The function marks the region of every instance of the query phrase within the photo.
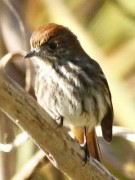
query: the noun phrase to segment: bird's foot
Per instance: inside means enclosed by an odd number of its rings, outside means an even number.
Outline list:
[[[60,122],[59,123],[57,127],[58,128],[59,128],[63,126],[63,122],[64,120],[63,116],[61,116],[59,117],[55,120]]]
[[[86,132],[87,134],[86,129],[86,125],[84,128],[84,142],[82,146],[84,150],[85,154],[84,160],[84,164],[82,165],[85,165],[88,161],[90,159],[90,155],[87,142],[87,139]]]
[[[83,166],[89,161],[90,157],[90,155],[87,143],[85,142],[82,146],[83,150],[84,148],[85,155],[83,160],[84,162]]]

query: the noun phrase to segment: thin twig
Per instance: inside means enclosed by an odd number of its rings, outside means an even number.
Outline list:
[[[0,143],[0,151],[5,152],[11,152],[13,149],[18,147],[18,146],[22,145],[22,143],[26,142],[26,141],[28,138],[28,134],[25,132],[22,133],[17,135],[12,143],[5,143],[7,144]]]
[[[16,18],[19,25],[20,30],[22,38],[21,36],[21,38],[23,45],[23,49],[26,50],[28,49],[26,41],[26,31],[24,25],[20,16],[19,15],[19,14],[13,6],[10,0],[5,0],[7,1],[3,0],[3,2],[9,9],[14,15]]]
[[[28,51],[28,47],[26,39],[26,30],[24,24],[24,23],[21,18],[19,13],[14,7],[12,3],[8,0],[4,1],[5,0],[1,1],[6,5],[16,18],[18,25],[20,29],[21,35],[22,36],[21,39],[23,46],[23,50]],[[32,64],[30,60],[27,60],[26,63],[26,76],[25,80],[26,82],[25,89],[29,92],[31,90],[32,82]]]

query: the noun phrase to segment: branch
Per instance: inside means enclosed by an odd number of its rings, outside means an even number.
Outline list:
[[[31,96],[16,83],[11,79],[8,76],[5,72],[1,66],[0,73],[0,109],[12,119],[12,121],[29,134],[40,148],[43,150],[48,158],[54,165],[56,167],[66,174],[71,178],[80,180],[85,179],[85,180],[90,179],[98,179],[100,180],[117,179],[111,175],[102,165],[93,158],[84,166],[83,165],[84,151],[80,147],[78,143],[74,140],[61,128],[57,128],[57,124],[55,122],[37,103],[32,96]]]

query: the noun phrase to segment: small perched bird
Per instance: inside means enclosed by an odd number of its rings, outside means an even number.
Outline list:
[[[109,142],[112,140],[113,109],[112,105],[111,96],[108,84],[104,74],[98,63],[90,57],[89,57],[80,44],[76,36],[67,28],[61,25],[50,23],[52,24],[43,25],[33,32],[30,42],[31,44],[31,51],[24,57],[27,58],[35,56],[36,61],[39,66],[35,81],[35,92],[37,99],[38,103],[49,113],[52,118],[59,122],[59,126],[65,125],[71,128],[80,144],[85,144],[86,161],[89,157],[89,154],[94,157],[98,160],[101,161],[98,142],[96,137],[95,130],[95,125],[101,124],[102,132],[104,139]]]

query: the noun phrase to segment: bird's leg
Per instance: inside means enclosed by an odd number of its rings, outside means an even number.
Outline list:
[[[87,137],[86,133],[87,135],[86,128],[85,126],[84,128],[84,142],[83,147],[85,152],[84,165],[85,165],[90,157],[90,155],[87,142]]]
[[[63,116],[59,116],[61,117],[57,118],[57,122],[58,120],[60,122],[57,127],[58,128],[59,128],[63,126],[63,122],[64,120]]]

